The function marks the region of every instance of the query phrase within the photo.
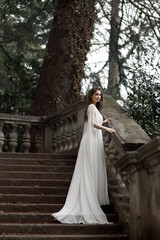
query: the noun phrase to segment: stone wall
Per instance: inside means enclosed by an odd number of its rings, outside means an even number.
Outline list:
[[[155,240],[160,239],[160,186],[159,182],[160,178],[160,137],[155,137],[157,138],[153,139],[148,143],[136,151],[126,153],[124,157],[120,159],[119,164],[121,167],[121,171],[126,171],[128,175],[129,182],[130,196],[130,240]]]

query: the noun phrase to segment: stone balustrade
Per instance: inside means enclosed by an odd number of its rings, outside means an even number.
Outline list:
[[[106,116],[111,118],[112,122],[108,125],[116,129],[116,133],[113,134],[107,133],[104,141],[105,147],[106,159],[108,174],[109,186],[110,190],[111,200],[114,204],[115,208],[117,208],[117,212],[119,212],[119,217],[122,221],[128,225],[130,221],[130,194],[129,190],[130,186],[129,179],[126,171],[122,170],[119,165],[119,159],[122,159],[126,152],[131,151],[131,152],[137,150],[141,146],[147,143],[150,139],[146,133],[142,129],[122,108],[118,103],[109,96],[104,97],[104,109],[103,111]]]
[[[108,173],[109,184],[111,200],[117,210],[119,214],[119,218],[125,223],[129,223],[130,209],[129,183],[129,179],[126,171],[122,171],[118,164],[120,159],[124,156],[126,152],[131,151],[131,152],[137,150],[141,146],[147,143],[150,139],[148,136],[134,120],[122,109],[118,103],[109,96],[105,96],[104,101],[104,107],[103,111],[106,116],[111,118],[112,122],[108,125],[115,128],[117,132],[111,135],[110,133],[106,132],[104,134],[104,143]],[[45,152],[52,152],[56,154],[63,153],[73,152],[77,152],[82,133],[83,125],[84,105],[84,100],[82,97],[75,100],[69,107],[59,111],[44,120],[45,124],[48,124],[48,129],[45,134],[45,138],[47,142],[43,145],[46,146]]]
[[[127,173],[129,181],[130,208],[130,230],[129,228],[130,236],[129,240],[139,240],[143,239],[148,240],[155,240],[160,239],[160,186],[159,182],[160,172],[160,136],[158,136],[146,144],[135,151],[129,151],[125,153],[123,157],[119,159],[118,164],[122,172],[124,171]]]
[[[144,174],[150,174],[157,164],[157,160],[153,161],[156,164],[150,164],[150,160],[152,159],[152,155],[157,154],[153,151],[150,151],[151,155],[146,155],[147,149],[153,150],[149,147],[154,145],[146,133],[142,129],[122,108],[114,99],[109,96],[104,96],[104,103],[103,114],[112,119],[112,122],[107,124],[116,129],[116,133],[112,134],[104,131],[104,146],[106,157],[110,195],[111,201],[117,210],[120,220],[126,224],[126,227],[130,226],[130,234],[135,236],[134,240],[140,240],[141,233],[138,237],[133,233],[136,231],[140,232],[140,228],[138,228],[138,212],[141,212],[140,218],[144,218],[145,214],[140,209],[144,203],[144,200],[140,191],[143,186],[140,182],[143,178],[143,184],[145,185],[144,179],[148,176],[149,187],[154,183],[151,175],[144,175],[143,170],[145,167],[146,173]],[[22,142],[21,148],[22,152],[28,152],[32,143],[32,137],[31,132],[34,132],[34,141],[36,148],[36,152],[52,153],[57,154],[77,153],[82,134],[84,121],[83,119],[85,104],[83,96],[75,99],[71,105],[62,110],[60,110],[48,117],[41,117],[19,116],[4,114],[0,114],[0,148],[3,149],[5,140],[3,128],[8,125],[10,129],[8,139],[9,144],[8,151],[15,152],[17,147],[17,126],[22,128],[23,132],[21,140]],[[154,202],[158,201],[159,197],[154,197]],[[155,190],[156,192],[159,185],[155,185]],[[154,176],[158,178],[159,171]],[[148,211],[146,216],[149,216],[149,209]],[[156,209],[154,204],[154,212]],[[156,218],[157,224],[159,220]],[[143,220],[141,226],[140,224],[142,230]],[[155,219],[153,213],[153,220]],[[146,196],[148,193],[146,190]],[[149,238],[144,239],[149,240]]]
[[[68,108],[67,106],[64,110],[60,110],[55,113],[47,118],[46,118],[44,122],[48,127],[45,133],[45,147],[44,151],[47,152],[51,152],[55,154],[63,153],[76,152],[78,152],[77,151],[82,134],[83,128],[84,110],[85,106],[84,99],[83,97],[78,97]]]
[[[43,133],[42,128],[43,126],[42,121],[43,117],[26,116],[20,115],[4,114],[0,114],[0,152],[4,151],[5,152],[11,152],[13,153],[17,151],[20,152],[28,153],[30,149],[32,141],[31,131],[31,127],[36,129],[35,140],[36,152],[40,152],[41,151],[42,143],[42,138],[41,134]]]

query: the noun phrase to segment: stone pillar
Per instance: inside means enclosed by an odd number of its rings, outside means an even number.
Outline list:
[[[141,196],[142,211],[143,221],[143,232],[146,240],[155,240],[160,239],[160,136],[153,139],[147,144],[143,147],[142,147],[138,150],[139,154],[140,161],[143,163],[143,168],[141,171],[141,191],[142,189],[143,193]]]
[[[129,240],[155,240],[160,239],[160,182],[159,184],[160,176],[160,137],[157,137],[136,151],[126,153],[120,160],[119,163],[120,168],[122,171],[126,171],[129,179],[130,201],[130,221],[129,225],[130,227]]]

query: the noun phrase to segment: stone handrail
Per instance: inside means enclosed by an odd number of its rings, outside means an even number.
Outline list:
[[[120,220],[126,223],[126,228],[130,221],[130,204],[129,183],[129,179],[126,171],[122,171],[119,165],[119,159],[123,158],[126,152],[131,151],[135,151],[141,146],[147,143],[150,139],[149,137],[142,129],[123,109],[112,97],[106,96],[104,99],[104,109],[103,111],[106,116],[111,118],[112,120],[110,127],[114,127],[116,129],[116,133],[111,136],[108,132],[106,135],[104,143],[105,143],[106,163],[107,163],[108,175],[110,191],[111,199],[115,207],[119,213]]]

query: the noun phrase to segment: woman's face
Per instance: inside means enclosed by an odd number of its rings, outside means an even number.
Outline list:
[[[92,103],[95,104],[98,102],[100,102],[101,98],[101,92],[102,91],[98,90],[92,95],[91,99],[92,97]]]

